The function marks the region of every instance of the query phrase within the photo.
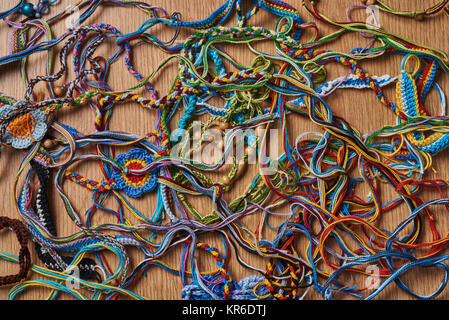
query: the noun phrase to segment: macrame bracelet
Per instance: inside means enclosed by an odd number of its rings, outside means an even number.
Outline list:
[[[11,230],[15,233],[20,246],[19,255],[18,254],[20,271],[15,275],[0,276],[0,285],[8,285],[13,284],[19,282],[27,277],[29,270],[31,266],[31,260],[30,253],[28,247],[28,236],[29,232],[21,221],[16,219],[11,219],[2,215],[0,218],[0,229],[7,228]]]

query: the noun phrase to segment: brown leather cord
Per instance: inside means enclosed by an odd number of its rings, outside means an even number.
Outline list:
[[[20,268],[19,273],[14,275],[0,276],[0,286],[5,285],[13,284],[19,282],[27,277],[28,272],[31,266],[31,262],[30,253],[28,247],[28,231],[24,225],[20,220],[15,219],[11,219],[7,217],[1,216],[0,219],[0,230],[4,228],[10,228],[14,231],[16,235],[21,248],[19,252],[19,264]]]

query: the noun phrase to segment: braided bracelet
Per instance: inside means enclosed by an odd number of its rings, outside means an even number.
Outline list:
[[[28,232],[25,226],[20,220],[7,218],[9,217],[2,216],[0,219],[0,229],[8,228],[15,232],[18,241],[20,245],[19,257],[19,261],[20,271],[15,275],[0,276],[0,285],[6,285],[13,284],[19,282],[27,277],[28,272],[31,266],[31,262],[30,253],[28,249]]]

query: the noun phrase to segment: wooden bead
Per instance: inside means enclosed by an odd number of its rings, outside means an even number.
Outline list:
[[[222,138],[218,143],[217,142],[216,148],[221,151],[225,151],[223,150],[224,146],[224,142]]]
[[[256,153],[256,149],[252,147],[249,147],[249,146],[245,148],[245,152],[248,156],[248,158],[253,157],[254,157],[254,156]]]
[[[222,181],[223,185],[228,186],[231,182],[230,178],[228,176],[224,176],[222,179]]]
[[[254,132],[257,137],[260,137],[264,135],[266,130],[265,129],[263,126],[259,126],[255,128]]]
[[[64,91],[63,87],[59,86],[56,86],[53,90],[55,95],[58,96],[62,96],[64,94],[65,90]]]
[[[375,4],[376,2],[376,0],[361,0],[361,2],[365,5],[370,6]]]
[[[201,131],[197,130],[199,131],[195,131],[193,135],[193,139],[196,141],[200,141],[202,136],[202,135]]]
[[[219,126],[220,130],[224,131],[225,130],[229,128],[229,124],[226,122],[220,122]]]
[[[204,136],[204,140],[205,140],[209,142],[213,142],[215,141],[215,137],[216,136],[207,134]]]
[[[51,149],[49,148],[53,147],[53,143],[51,139],[45,139],[43,143],[43,146],[47,149]]]
[[[420,13],[418,14],[417,14],[414,16],[416,20],[420,21],[424,20],[425,16],[424,14]]]

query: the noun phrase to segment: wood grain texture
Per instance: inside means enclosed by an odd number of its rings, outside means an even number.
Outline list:
[[[378,102],[374,94],[369,91],[342,90],[334,93],[327,100],[333,111],[344,118],[362,132],[368,132],[394,122],[394,115]],[[448,32],[449,18],[443,15],[420,21],[380,13],[380,23],[382,28],[419,43],[449,52]],[[151,299],[180,299],[182,286],[180,278],[152,266],[131,290]],[[153,129],[156,113],[131,104],[123,104],[115,108],[110,127],[114,130],[143,134]],[[17,217],[14,205],[12,183],[22,156],[21,152],[7,150],[0,155],[0,208],[2,215]],[[143,12],[134,8],[105,7],[99,8],[85,23],[107,23],[117,27],[123,34],[135,31],[147,17]],[[207,16],[222,4],[225,0],[144,0],[150,4],[161,6],[169,12],[181,12],[184,20],[198,20]],[[167,55],[150,44],[140,44],[133,49],[133,61],[138,71],[145,75],[150,74]],[[438,271],[430,269],[417,269],[402,277],[410,287],[423,295],[434,291],[443,275]],[[0,91],[10,96],[21,98],[25,91],[18,72],[18,63],[0,67]],[[378,59],[363,61],[362,66],[373,75],[391,74],[399,74],[401,57],[389,55]],[[64,110],[59,115],[59,120],[87,132],[91,130],[94,117],[88,107],[75,110]],[[66,213],[61,200],[53,193],[51,197],[53,212],[59,235],[70,235],[77,229]],[[125,69],[122,57],[112,68],[109,83],[114,91],[137,85],[135,80]],[[347,6],[361,3],[356,0],[320,0],[319,7],[323,13],[333,19],[344,20]],[[326,45],[325,48],[345,53],[355,47],[362,47],[370,41],[358,34],[348,34]],[[76,209],[82,214],[89,206],[91,197],[90,192],[68,181],[64,187]],[[172,62],[152,80],[157,90],[162,94],[167,92],[176,74],[176,62]],[[303,118],[293,116],[289,121],[289,138],[293,139],[301,132],[319,129]],[[444,152],[435,157],[430,177],[449,178],[449,171],[447,167],[448,152]],[[391,229],[407,216],[408,211],[402,206],[381,218],[379,225]],[[45,52],[33,56],[28,60],[27,68],[29,77],[45,74]],[[397,9],[408,10],[427,8],[437,0],[419,0],[395,1],[386,1]],[[18,246],[13,233],[2,231],[0,235],[0,251],[17,253]],[[239,62],[248,64],[256,57],[243,45],[226,47]],[[71,170],[94,179],[100,179],[97,163],[89,163],[77,166]],[[151,195],[133,202],[142,213],[149,215],[154,211],[156,198]],[[252,166],[245,177],[239,179],[232,191],[226,198],[231,199],[242,193],[256,169]],[[257,16],[250,20],[250,25],[260,25],[273,29],[275,21],[273,16],[261,10]],[[2,23],[0,29],[0,56],[6,55],[12,30]],[[435,208],[438,231],[444,234],[449,230],[449,219],[446,211]],[[394,285],[389,285],[378,298],[385,299],[409,299],[406,295]],[[240,266],[232,255],[230,269],[233,279],[239,280],[252,273]],[[49,293],[48,289],[34,288],[21,295],[20,299],[45,299]],[[425,105],[433,114],[437,114],[439,106],[437,93],[432,91]],[[211,209],[211,203],[203,198],[191,200],[197,209],[206,215]],[[179,265],[180,250],[172,249],[162,260],[173,266]],[[330,79],[346,74],[347,70],[332,63],[326,70]],[[214,270],[216,265],[210,256],[202,255],[199,264],[200,270]],[[174,30],[159,26],[151,32],[165,40],[170,40]],[[260,268],[265,268],[265,261],[239,250],[244,259]],[[110,222],[116,222],[113,216],[99,212],[94,217],[94,224]],[[1,261],[0,274],[15,273],[19,267]],[[97,54],[109,56],[113,53],[114,44],[109,41],[99,49]],[[439,73],[438,82],[444,92],[449,93],[448,75]],[[302,0],[286,0],[301,10],[305,21],[314,20],[301,8]],[[216,236],[206,235],[199,239],[222,248],[220,241]],[[247,224],[255,229],[261,215],[244,217]],[[17,4],[16,0],[2,0],[0,6],[0,12]],[[51,10],[53,14],[69,5],[72,1],[63,0]],[[266,41],[256,47],[273,53],[273,43]],[[64,22],[53,27],[54,37],[61,35],[65,28]],[[132,251],[132,268],[143,257],[140,253]],[[393,196],[387,186],[382,192],[382,200],[386,201]],[[333,30],[329,27],[318,23],[321,34],[325,35]],[[0,288],[0,298],[6,299],[10,287]],[[394,101],[394,90],[390,87],[385,93]],[[365,11],[357,11],[353,16],[366,17]],[[445,290],[440,298],[449,299],[449,291]],[[189,32],[183,31],[178,39],[185,39]],[[312,299],[321,298],[316,293],[306,297]],[[128,212],[127,216],[133,223],[137,222]],[[33,262],[39,263],[33,249]],[[427,198],[431,199],[436,196],[429,193]],[[60,299],[71,298],[62,294]],[[40,278],[33,274],[30,278]],[[236,24],[234,19],[229,24]],[[71,72],[66,79],[71,79]]]

